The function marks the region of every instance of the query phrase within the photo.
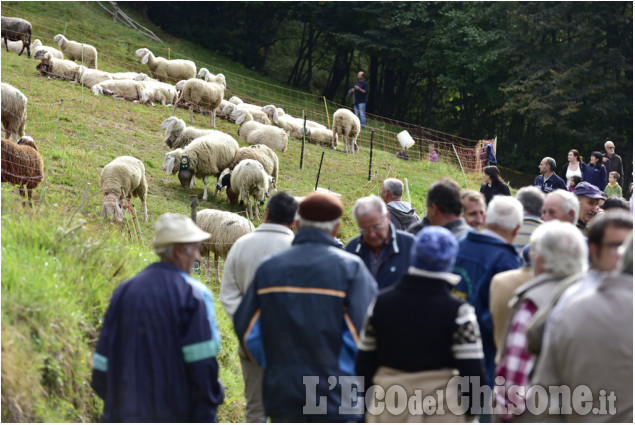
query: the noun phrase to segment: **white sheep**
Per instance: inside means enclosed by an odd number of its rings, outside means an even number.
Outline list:
[[[24,45],[22,41],[21,40],[15,41],[10,41],[4,38],[2,38],[2,44],[6,46],[6,50],[9,52],[18,53],[18,54],[23,51],[23,47]],[[33,48],[33,43],[31,45]]]
[[[306,127],[306,141],[312,144],[334,147],[333,142],[333,134],[332,130],[319,128],[315,127]],[[297,130],[296,137],[302,140],[302,136],[305,132],[305,129],[302,127]]]
[[[335,111],[333,118],[333,126],[332,130],[333,134],[332,145],[335,150],[337,148],[338,140],[341,139],[345,141],[345,153],[358,153],[358,147],[356,142],[361,130],[361,126],[359,118],[354,113],[347,109],[342,108]]]
[[[122,156],[115,159],[104,167],[101,173],[100,186],[104,198],[101,215],[103,217],[113,217],[121,223],[123,220],[122,200],[124,195],[129,201],[133,195],[141,199],[144,215],[144,219],[147,223],[148,217],[146,201],[148,187],[145,175],[145,168],[141,160],[131,156]]]
[[[68,60],[75,61],[79,61],[85,64],[89,67],[96,69],[97,67],[97,59],[98,55],[95,47],[91,45],[69,40],[62,34],[59,34],[54,37],[54,41],[59,45],[64,55]]]
[[[272,187],[275,188],[278,178],[279,161],[277,156],[273,150],[265,145],[258,144],[240,148],[236,154],[231,164],[225,169],[222,172],[218,179],[213,196],[216,196],[219,190],[230,185],[231,172],[243,159],[252,159],[258,161],[263,167],[266,173],[272,177]]]
[[[165,154],[164,161],[161,168],[168,174],[177,174],[180,169],[182,158],[187,157],[185,162],[194,177],[203,179],[204,185],[204,189],[203,200],[207,200],[208,196],[207,184],[209,176],[218,177],[222,171],[230,164],[239,148],[238,143],[230,136],[216,130],[214,134],[205,135],[194,140],[183,149],[179,148]],[[190,187],[194,187],[194,178],[191,178]]]
[[[268,146],[273,149],[283,152],[287,152],[288,138],[287,134],[283,129],[260,123],[254,120],[250,113],[246,113],[237,119],[236,124],[240,125],[239,134],[240,138],[250,144],[263,144]]]
[[[237,214],[225,211],[210,209],[204,209],[197,212],[196,217],[196,224],[203,230],[213,235],[201,244],[200,253],[207,271],[207,279],[210,280],[209,254],[214,253],[214,266],[216,273],[216,282],[220,282],[219,269],[219,258],[225,259],[230,249],[233,245],[235,241],[244,235],[254,231],[254,226],[248,219]]]
[[[223,108],[222,112],[230,121],[235,122],[242,115],[246,113],[250,113],[253,119],[258,122],[264,124],[268,125],[272,125],[271,121],[266,113],[262,111],[262,107],[255,105],[244,103],[237,105],[230,102]]]
[[[106,80],[93,86],[91,90],[96,95],[102,94],[111,96],[120,99],[124,99],[134,101],[139,101],[141,98],[141,93],[145,88],[145,84],[146,83],[132,80]]]
[[[117,73],[111,73],[112,78],[116,80],[132,80],[139,81],[154,80],[146,74],[145,73],[129,72],[119,72]]]
[[[247,198],[247,209],[251,220],[254,220],[254,209],[256,218],[259,219],[259,207],[258,203],[264,204],[265,197],[269,194],[270,189],[272,185],[272,177],[266,173],[261,163],[255,160],[249,159],[244,159],[238,163],[231,173],[230,186],[235,193],[239,195],[241,205]],[[252,204],[252,197],[255,199]]]
[[[157,81],[151,81],[143,81],[145,88],[141,91],[140,98],[140,103],[146,103],[150,102],[153,106],[156,103],[160,103],[164,106],[169,106],[175,103],[177,98],[177,92],[175,86],[170,84]]]
[[[25,134],[25,129],[27,118],[27,97],[18,89],[6,83],[1,83],[0,89],[1,105],[1,122],[7,138],[11,138],[14,142],[18,142]]]
[[[222,84],[225,90],[227,86],[226,83],[226,79],[224,74],[220,73],[215,75],[209,72],[208,68],[202,67],[196,77],[207,82],[214,82],[218,84]]]
[[[142,48],[135,51],[135,56],[142,58],[141,63],[147,65],[152,77],[164,82],[172,83],[196,77],[196,66],[193,61],[180,59],[168,60],[162,57],[155,57],[153,53],[147,48]]]
[[[32,56],[35,59],[39,59],[42,70],[45,75],[56,77],[73,82],[79,81],[80,71],[80,65],[70,60],[54,58],[48,50],[40,50]]]
[[[181,93],[174,105],[173,115],[175,115],[178,103],[189,102],[190,121],[193,123],[193,110],[195,106],[203,109],[209,111],[210,117],[210,124],[215,128],[216,109],[220,104],[223,99],[224,93],[224,84],[225,80],[223,75],[221,73],[209,82],[197,78],[189,79],[184,82],[180,81],[177,85],[181,88]]]
[[[244,103],[240,98],[236,96],[232,96],[228,101],[230,103],[234,103],[232,104],[238,105]]]
[[[80,65],[80,75],[79,80],[81,84],[89,88],[91,88],[95,85],[104,81],[113,79],[110,73],[96,69],[91,69]]]
[[[48,51],[51,55],[53,58],[60,59],[64,59],[63,53],[59,50],[53,47],[48,46],[44,46],[40,40],[36,38],[31,45],[33,49],[33,54],[35,55],[38,51],[43,50]]]
[[[304,119],[294,117],[288,114],[285,114],[281,108],[277,108],[273,105],[267,105],[261,108],[264,113],[266,113],[273,123],[273,124],[286,131],[288,135],[297,136],[299,128],[304,128],[305,123]],[[325,128],[325,126],[314,121],[306,120],[306,127]]]
[[[169,136],[165,141],[167,146],[172,149],[184,148],[195,139],[207,135],[219,133],[217,130],[209,129],[201,129],[194,127],[187,127],[184,120],[173,116],[166,119],[161,125],[161,129],[165,130],[165,135]]]

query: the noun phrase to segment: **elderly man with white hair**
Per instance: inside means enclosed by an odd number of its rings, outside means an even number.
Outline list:
[[[468,302],[474,306],[482,336],[485,359],[490,386],[493,385],[494,365],[496,350],[493,335],[493,326],[490,308],[490,284],[493,276],[498,273],[521,267],[522,262],[515,248],[512,244],[523,222],[523,208],[521,203],[514,198],[506,196],[495,196],[488,206],[484,231],[479,233],[471,229],[464,238],[459,241],[459,251],[453,272],[460,275],[462,279],[453,290],[454,295]]]
[[[501,418],[505,422],[519,419],[514,416],[529,415],[525,410],[525,403],[519,403],[517,399],[512,402],[508,399],[508,389],[514,385],[527,389],[530,382],[529,378],[537,357],[527,352],[526,347],[527,342],[526,329],[539,308],[546,304],[562,279],[587,268],[588,249],[583,237],[573,224],[554,220],[538,227],[530,238],[532,266],[535,278],[516,289],[512,302],[512,313],[502,340],[501,355],[495,375],[505,378],[504,385],[494,387],[498,405],[502,407],[503,414]],[[525,390],[519,396],[526,395]]]
[[[580,206],[578,199],[573,193],[566,190],[558,189],[546,195],[542,208],[542,219],[546,222],[554,220],[558,220],[575,224],[578,222]]]
[[[223,399],[223,389],[218,379],[218,365],[216,356],[220,348],[220,336],[216,324],[213,298],[210,290],[190,276],[195,262],[200,260],[200,243],[212,236],[195,225],[192,220],[180,214],[165,213],[156,221],[153,247],[161,260],[152,264],[116,288],[105,316],[93,360],[93,373],[91,385],[104,403],[102,420],[106,422],[215,422],[217,408]]]

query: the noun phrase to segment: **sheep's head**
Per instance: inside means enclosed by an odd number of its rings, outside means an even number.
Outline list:
[[[46,50],[40,50],[32,57],[35,59],[43,60],[47,60],[50,59],[50,53]]]
[[[183,154],[183,149],[180,148],[173,151],[166,153],[162,166],[162,170],[164,170],[168,175],[173,174],[177,174],[179,170],[180,161]]]
[[[37,146],[34,141],[32,137],[28,136],[24,136],[16,143],[19,145],[29,146],[37,151],[38,150]]]
[[[253,119],[253,117],[249,112],[245,112],[236,119],[236,124],[241,125],[246,122],[254,120]]]
[[[38,39],[36,39],[31,43],[31,47],[34,48],[42,46],[42,42]]]
[[[54,42],[55,42],[61,47],[64,42],[67,41],[66,37],[64,36],[65,35],[59,34],[54,37]]]
[[[224,89],[228,88],[227,87],[226,84],[226,80],[225,76],[221,73],[219,74],[218,74],[214,77],[213,81],[218,84],[222,84]]]
[[[94,94],[94,95],[98,95],[102,93],[102,86],[99,84],[95,84],[91,89]]]
[[[214,195],[215,195],[224,187],[231,187],[230,183],[231,179],[231,172],[229,168],[225,168],[221,173],[218,179],[215,190]]]
[[[175,88],[178,91],[183,91],[185,85],[187,81],[188,80],[180,80],[180,81],[176,83]]]
[[[304,127],[300,127],[297,131],[298,136],[301,137],[305,134],[306,136],[310,136],[312,129],[311,131],[311,127],[306,127],[306,130]]]
[[[146,54],[150,52],[149,49],[145,48],[141,48],[135,51],[135,56],[140,57],[142,57],[146,55]]]
[[[144,88],[140,93],[139,97],[140,97],[139,101],[141,102],[139,103],[145,103],[149,102],[150,98],[150,94],[151,90],[147,88]]]
[[[277,108],[273,105],[267,105],[263,107],[262,106],[262,111],[266,113],[266,114],[270,116],[275,124],[278,124],[278,112]]]
[[[228,116],[235,110],[236,106],[236,105],[232,103],[228,103],[222,110],[221,113],[226,116]]]
[[[120,203],[119,196],[113,193],[105,194],[101,214],[102,217],[110,217],[115,219],[120,222],[124,221],[123,220],[123,210]]]
[[[242,99],[241,99],[236,96],[232,96],[228,101],[231,103],[238,105],[243,103]]]
[[[208,69],[204,67],[202,67],[199,71],[197,75],[197,78],[202,79],[206,81],[208,81],[209,75],[210,73]]]
[[[140,73],[133,77],[134,82],[135,81],[146,81],[151,80],[151,77],[144,73]]]

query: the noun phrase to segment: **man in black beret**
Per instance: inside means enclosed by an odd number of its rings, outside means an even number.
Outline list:
[[[339,221],[344,209],[341,201],[333,195],[316,192],[307,196],[298,206],[298,231],[290,249],[273,255],[263,260],[234,317],[235,330],[247,356],[264,368],[263,399],[266,412],[273,422],[340,422],[361,421],[364,409],[363,384],[355,376],[355,361],[359,336],[368,306],[377,294],[377,284],[361,259],[338,248],[335,238],[339,228]],[[352,397],[350,384],[357,393],[358,397]]]

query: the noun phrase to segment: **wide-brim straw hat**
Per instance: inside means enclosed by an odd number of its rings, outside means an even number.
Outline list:
[[[188,243],[201,242],[210,238],[211,234],[202,230],[189,218],[181,214],[169,213],[165,213],[159,217],[155,225],[155,234],[152,246],[156,248],[178,243]]]

